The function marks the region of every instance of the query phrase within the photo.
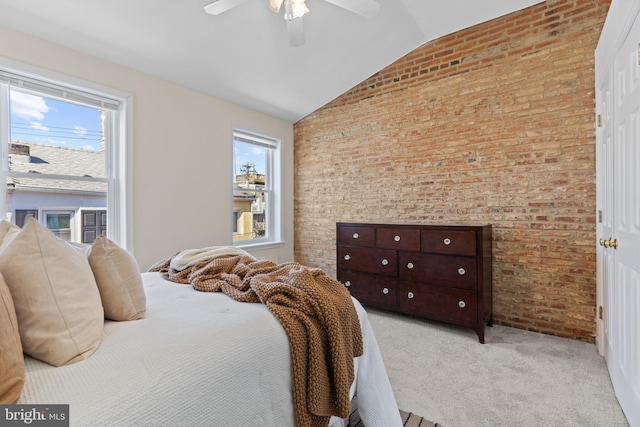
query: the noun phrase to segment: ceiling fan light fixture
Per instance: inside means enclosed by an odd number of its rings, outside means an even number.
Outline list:
[[[291,5],[292,15],[293,19],[301,17],[305,14],[309,12],[309,10],[305,4],[305,0],[289,0],[291,1]]]

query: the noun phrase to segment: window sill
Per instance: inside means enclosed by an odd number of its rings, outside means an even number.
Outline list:
[[[253,249],[258,250],[270,249],[284,247],[286,242],[280,241],[269,241],[267,242],[243,243],[238,242],[233,245],[234,246],[245,250],[249,250]]]

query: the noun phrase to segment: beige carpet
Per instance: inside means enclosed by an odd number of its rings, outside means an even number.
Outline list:
[[[367,307],[370,322],[374,330],[399,408],[413,412],[446,427],[556,426],[569,427],[627,427],[628,423],[616,399],[604,359],[597,353],[596,345],[502,326],[485,329],[485,345],[479,344],[474,331]]]

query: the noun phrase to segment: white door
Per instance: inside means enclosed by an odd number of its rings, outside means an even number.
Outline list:
[[[606,74],[596,92],[598,119],[596,154],[597,185],[596,192],[598,212],[597,231],[601,247],[597,253],[598,307],[604,308],[608,306],[608,295],[609,287],[613,282],[613,258],[614,252],[604,249],[604,240],[613,235],[613,223],[612,219],[613,207],[613,172],[614,168],[613,161],[613,119],[612,115],[613,101],[611,74],[612,67],[608,67]],[[609,339],[608,321],[604,321],[603,312],[599,310],[598,316],[603,320],[597,322],[598,327],[597,334],[598,348],[601,354],[606,358]]]
[[[602,286],[605,321],[602,339],[605,340],[607,364],[617,397],[632,427],[640,426],[640,62],[640,20],[636,19],[615,57],[607,79],[598,89],[598,110],[603,125],[598,135],[599,174],[603,174],[598,180],[599,210],[603,210],[602,221],[598,226],[599,238],[599,278],[604,281]]]

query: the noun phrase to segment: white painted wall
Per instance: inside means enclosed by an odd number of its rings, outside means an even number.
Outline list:
[[[236,127],[282,139],[283,144],[284,166],[283,223],[285,245],[261,250],[255,249],[249,250],[257,257],[281,262],[293,260],[293,124],[239,106],[66,48],[0,26],[0,57],[92,82],[133,94],[134,98],[133,127],[133,252],[143,271],[156,262],[182,249],[231,244],[231,231],[232,206],[230,180],[232,173],[232,129]]]

